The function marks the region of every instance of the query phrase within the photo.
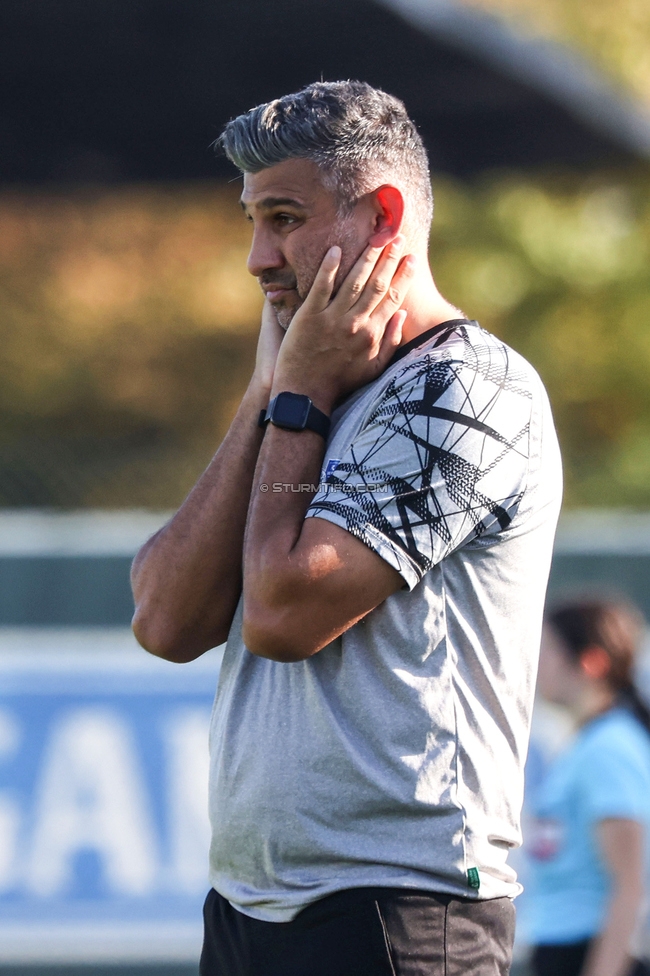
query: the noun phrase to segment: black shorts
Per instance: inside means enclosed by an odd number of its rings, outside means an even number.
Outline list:
[[[205,935],[200,967],[200,976],[505,976],[509,972],[516,914],[510,898],[479,901],[400,888],[359,888],[338,892],[310,905],[289,923],[259,921],[239,912],[214,890],[209,891],[204,907]]]
[[[582,940],[575,943],[539,945],[534,949],[531,962],[534,976],[580,976],[592,940]],[[630,966],[629,973],[625,976],[650,976],[650,970],[645,963],[639,960],[633,960]]]

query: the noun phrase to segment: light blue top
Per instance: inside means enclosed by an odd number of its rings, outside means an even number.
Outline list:
[[[569,748],[550,768],[533,802],[535,815],[524,841],[532,867],[528,906],[531,941],[538,944],[575,942],[592,936],[602,929],[610,888],[610,878],[600,853],[595,829],[598,822],[608,818],[625,818],[641,822],[650,828],[650,736],[629,711],[616,707],[594,720],[582,729]]]

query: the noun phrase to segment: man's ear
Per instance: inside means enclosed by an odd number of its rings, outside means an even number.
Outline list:
[[[404,199],[400,190],[392,185],[386,184],[381,186],[370,194],[375,213],[373,231],[370,236],[368,242],[372,247],[384,247],[392,241],[399,233],[402,227],[404,211]]]

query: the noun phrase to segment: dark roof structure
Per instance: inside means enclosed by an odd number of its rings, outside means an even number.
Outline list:
[[[528,166],[551,163],[583,165],[650,157],[650,116],[637,104],[623,97],[569,50],[516,33],[502,21],[446,0],[217,0],[5,0],[0,9],[0,182],[163,180],[211,177],[230,172],[225,160],[215,160],[209,145],[229,118],[262,101],[296,89],[316,79],[362,78],[403,98],[425,139],[433,168],[463,176],[496,166]]]

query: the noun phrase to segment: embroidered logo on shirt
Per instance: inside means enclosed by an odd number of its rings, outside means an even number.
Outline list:
[[[478,890],[480,886],[480,878],[478,868],[474,867],[470,867],[467,872],[467,880],[468,886],[472,889]]]

